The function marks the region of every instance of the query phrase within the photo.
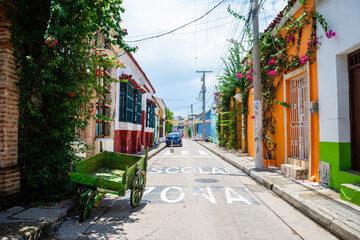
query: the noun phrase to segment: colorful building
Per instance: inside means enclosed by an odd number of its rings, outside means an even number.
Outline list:
[[[127,53],[123,52],[118,59],[125,64],[126,68],[124,69],[119,69],[118,75],[122,81],[117,85],[115,121],[114,151],[124,153],[135,153],[147,147],[153,147],[153,138],[155,130],[155,109],[157,105],[153,99],[155,91],[149,80],[131,53]]]
[[[165,134],[165,121],[166,123],[165,117],[165,113],[166,105],[162,98],[156,97],[154,97],[158,107],[157,110],[157,118],[156,125],[157,123],[156,130],[156,136],[155,138],[157,143],[165,142],[166,137]]]
[[[216,109],[212,107],[211,110],[210,122],[211,128],[211,134],[212,142],[217,144],[218,140],[216,132],[216,123],[218,119],[218,114]]]
[[[276,143],[276,147],[269,157],[264,148],[264,157],[270,159],[263,162],[266,164],[282,167],[282,171],[286,174],[297,171],[297,175],[292,177],[300,179],[306,179],[319,180],[319,115],[315,108],[310,107],[316,105],[318,99],[318,74],[317,69],[316,50],[311,59],[307,59],[296,65],[285,70],[285,71],[275,75],[274,86],[277,86],[276,95],[276,101],[286,103],[290,107],[285,107],[280,104],[275,104],[273,112],[273,116],[275,120],[275,131],[271,136],[271,140]],[[300,58],[308,52],[310,39],[312,39],[312,19],[309,18],[307,24],[301,29],[301,35],[297,32],[289,32],[285,29],[278,32],[272,29],[283,27],[286,20],[281,11],[279,14],[265,31],[271,31],[272,36],[280,35],[287,40],[287,49],[279,58]],[[249,111],[247,118],[247,131],[248,149],[250,156],[254,157],[254,131],[253,90],[251,88],[248,101]],[[300,18],[306,11],[308,17],[310,12],[315,10],[315,1],[306,1],[304,6],[298,1],[290,1],[291,5],[287,14],[291,16],[295,19]]]
[[[360,28],[350,23],[360,23],[360,15],[358,14],[360,6],[359,1],[355,0],[343,1],[329,0],[327,1],[316,1],[316,9],[326,20],[337,35],[333,38],[329,39],[325,38],[317,51],[318,65],[317,72],[319,84],[319,102],[320,140],[320,171],[321,181],[338,190],[340,189],[340,184],[345,183],[356,183],[360,184]],[[318,35],[325,35],[324,31],[319,27]]]
[[[211,110],[208,110],[205,115],[205,137],[207,137],[211,136]],[[197,126],[197,135],[203,133],[203,117],[201,113],[196,120]]]

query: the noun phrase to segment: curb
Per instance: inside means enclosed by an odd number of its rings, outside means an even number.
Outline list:
[[[199,142],[198,143],[202,146],[213,153],[232,165],[237,168],[241,170],[261,184],[276,194],[297,209],[320,225],[333,234],[341,239],[352,240],[360,240],[360,230],[355,229],[340,220],[335,218],[321,209],[320,206],[310,200],[306,200],[300,199],[296,196],[290,194],[286,192],[286,189],[284,189],[280,186],[271,181],[272,180],[258,174],[254,168],[249,168],[245,167],[225,156]],[[300,184],[302,186],[308,188],[307,186]]]
[[[166,148],[166,145],[165,145],[161,147],[160,147],[153,152],[154,153],[151,152],[148,157],[148,159],[150,159],[156,155],[161,151]]]
[[[63,206],[66,205],[65,202],[69,204],[60,214],[52,218],[40,219],[36,221],[26,220],[22,222],[18,221],[11,222],[11,220],[7,223],[3,223],[1,224],[18,225],[22,225],[20,226],[26,230],[22,231],[17,228],[14,228],[14,233],[7,236],[0,236],[0,240],[39,240],[50,231],[59,225],[68,215],[76,206],[76,204],[74,201],[75,198],[71,197],[69,200],[65,200],[58,204]],[[28,210],[32,208],[30,208],[14,214],[15,215]],[[56,209],[54,207],[54,212]]]

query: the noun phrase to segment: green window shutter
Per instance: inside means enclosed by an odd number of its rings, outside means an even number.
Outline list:
[[[119,120],[121,122],[125,122],[126,120],[126,95],[127,83],[121,83],[120,86],[120,99]]]
[[[137,124],[141,124],[141,119],[142,103],[142,95],[141,91],[137,91],[137,97],[136,112],[136,122]]]
[[[127,90],[126,101],[126,122],[130,122],[133,123],[134,119],[133,111],[134,99],[134,85],[130,82],[128,82]]]

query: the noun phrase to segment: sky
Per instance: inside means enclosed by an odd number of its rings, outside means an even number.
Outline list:
[[[202,113],[202,103],[200,99],[201,81],[202,74],[195,71],[212,71],[212,73],[206,73],[206,110],[210,109],[214,99],[214,94],[216,90],[217,76],[221,75],[223,66],[221,58],[226,57],[230,39],[240,40],[243,35],[243,22],[230,15],[227,11],[228,6],[237,13],[246,15],[250,8],[249,0],[226,0],[204,17],[196,22],[167,35],[138,42],[132,42],[167,32],[199,18],[221,2],[221,0],[124,0],[123,5],[125,12],[122,16],[122,27],[127,29],[128,34],[125,39],[128,44],[139,47],[137,52],[133,54],[155,89],[157,97],[163,98],[166,105],[175,115],[185,117],[191,113],[191,107],[193,103],[193,114]],[[264,30],[272,21],[277,14],[285,7],[287,0],[266,0],[259,14],[260,31]]]

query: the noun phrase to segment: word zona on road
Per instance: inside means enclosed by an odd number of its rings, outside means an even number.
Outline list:
[[[146,187],[142,201],[146,201],[153,204],[172,204],[183,203],[187,201],[199,203],[203,204],[204,203],[216,204],[220,203],[233,204],[239,203],[240,204],[253,205],[257,205],[261,204],[255,196],[245,187],[233,187],[211,186],[190,186],[186,187],[180,186],[149,186]]]

